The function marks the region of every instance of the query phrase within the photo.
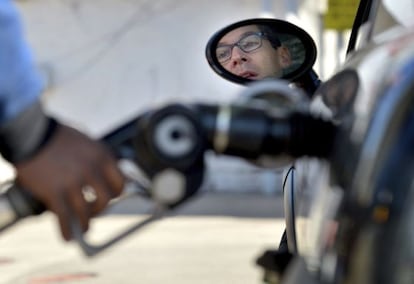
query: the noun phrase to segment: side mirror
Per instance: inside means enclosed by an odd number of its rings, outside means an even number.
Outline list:
[[[317,52],[315,43],[308,33],[297,26],[283,20],[258,18],[256,19],[249,19],[234,23],[216,32],[210,39],[206,47],[206,57],[210,66],[217,74],[226,79],[235,83],[242,84],[246,84],[250,82],[268,78],[283,79],[293,82],[300,79],[305,75],[311,72],[315,61]]]

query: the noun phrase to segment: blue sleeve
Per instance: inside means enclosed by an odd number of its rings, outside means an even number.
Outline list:
[[[18,12],[12,0],[0,0],[0,124],[1,124],[17,115],[37,100],[41,93],[43,87],[43,83],[40,75],[36,69],[30,49],[24,38],[22,26]]]

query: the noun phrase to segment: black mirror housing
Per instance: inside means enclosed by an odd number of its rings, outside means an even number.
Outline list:
[[[217,48],[222,45],[223,38],[238,29],[250,26],[255,26],[263,28],[276,36],[280,42],[280,46],[288,50],[291,62],[289,66],[283,69],[283,74],[274,78],[277,79],[283,79],[294,82],[310,72],[311,72],[317,56],[317,51],[315,43],[311,37],[307,32],[295,25],[285,21],[277,19],[259,18],[255,18],[237,22],[225,27],[214,34],[207,43],[205,54],[210,67],[219,75],[225,79],[238,84],[246,84],[253,81],[258,81],[252,76],[244,76],[232,71],[218,59]],[[236,44],[232,43],[226,45],[231,46],[230,52],[234,52]]]

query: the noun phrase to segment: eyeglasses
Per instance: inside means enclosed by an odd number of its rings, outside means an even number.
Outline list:
[[[265,36],[264,33],[258,32],[259,33],[255,33],[249,34],[243,37],[237,42],[233,44],[228,45],[224,45],[217,47],[216,51],[216,55],[219,62],[223,63],[231,59],[232,54],[232,50],[235,46],[239,47],[242,51],[248,53],[253,51],[261,47],[262,45],[262,38]]]

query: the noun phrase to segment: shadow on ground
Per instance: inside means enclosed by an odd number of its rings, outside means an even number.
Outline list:
[[[172,213],[176,216],[228,216],[246,218],[283,218],[283,197],[279,194],[268,195],[260,193],[227,193],[205,192],[197,195],[176,208]],[[112,206],[107,212],[107,214],[146,214],[152,212],[154,207],[153,203],[149,200],[138,197],[132,197]]]

